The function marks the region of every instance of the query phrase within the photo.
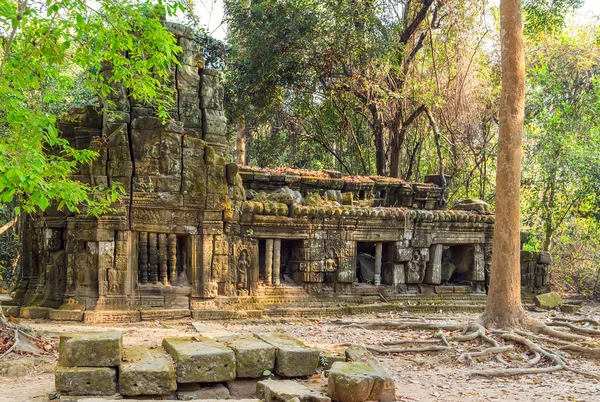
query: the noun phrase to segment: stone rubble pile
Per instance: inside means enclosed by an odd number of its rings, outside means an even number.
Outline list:
[[[58,393],[68,396],[113,396],[118,393],[124,397],[155,398],[170,398],[180,400],[208,400],[212,399],[261,400],[267,402],[331,402],[393,401],[395,388],[393,380],[370,352],[360,346],[352,346],[347,349],[345,358],[321,355],[319,350],[305,346],[301,341],[283,333],[269,333],[253,335],[231,335],[212,338],[200,336],[165,338],[159,347],[141,346],[123,347],[122,335],[117,332],[63,334],[60,338],[59,361],[55,374],[55,386]],[[293,380],[314,375],[320,362],[329,373],[327,394]]]

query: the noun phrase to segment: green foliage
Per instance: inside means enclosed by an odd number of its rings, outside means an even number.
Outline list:
[[[523,8],[525,16],[525,34],[529,36],[534,36],[543,32],[548,33],[554,33],[558,32],[565,27],[565,18],[572,12],[583,5],[584,0],[525,0],[523,4]]]
[[[0,51],[0,181],[0,202],[6,204],[16,199],[20,199],[20,208],[27,212],[48,208],[52,202],[78,213],[82,204],[88,213],[97,214],[104,210],[122,194],[122,188],[116,187],[109,189],[95,188],[70,178],[80,165],[90,163],[96,155],[91,151],[75,149],[57,133],[56,122],[68,103],[97,96],[101,104],[110,105],[112,87],[124,84],[130,97],[143,103],[151,103],[157,106],[159,116],[167,119],[169,106],[173,102],[164,82],[179,50],[172,35],[160,24],[159,18],[165,14],[172,15],[183,8],[178,1],[125,1],[103,0],[91,2],[72,0],[55,1],[51,0],[30,7],[23,1],[0,0],[0,34],[3,39]],[[105,65],[113,67],[111,76],[102,73]]]

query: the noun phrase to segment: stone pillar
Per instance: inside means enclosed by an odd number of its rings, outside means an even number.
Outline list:
[[[272,285],[272,280],[273,258],[273,239],[267,239],[265,242],[265,285]]]
[[[159,234],[158,237],[159,259],[159,281],[164,285],[168,285],[168,266],[167,243],[167,234]]]
[[[273,245],[273,283],[276,287],[280,285],[280,276],[281,254],[281,239],[275,239]]]
[[[382,249],[383,243],[379,242],[377,243],[376,244],[375,259],[374,266],[374,282],[375,286],[380,286],[381,284],[382,259]]]
[[[473,252],[474,258],[472,275],[471,280],[474,281],[485,281],[485,264],[484,249],[482,244],[474,244],[473,248]]]
[[[177,271],[177,236],[174,234],[169,234],[168,239],[168,256],[169,276],[169,280],[172,285],[177,284],[177,278],[178,280]]]
[[[157,233],[149,233],[148,237],[149,259],[149,281],[155,285],[158,281],[158,267],[157,238]]]
[[[441,270],[442,260],[443,244],[434,244],[429,248],[429,253],[430,257],[428,263],[427,261],[424,283],[433,285],[437,285],[441,284]]]
[[[148,283],[148,232],[139,232],[139,250],[138,254],[139,274],[139,282],[143,284]]]

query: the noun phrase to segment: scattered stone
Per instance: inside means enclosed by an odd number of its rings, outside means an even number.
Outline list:
[[[318,350],[305,346],[304,343],[286,334],[278,333],[268,333],[258,335],[259,338],[272,345],[276,348],[275,373],[285,377],[299,377],[312,375],[315,373],[319,360],[320,353]]]
[[[234,352],[222,344],[208,338],[185,337],[181,338],[165,338],[161,344],[173,358],[176,363],[176,370],[177,382],[182,383],[204,382],[208,383],[213,382],[223,382],[235,379],[236,376]]]
[[[328,373],[328,394],[333,401],[346,402],[361,402],[369,400],[379,400],[381,393],[381,386],[385,381],[380,371],[367,364],[358,362],[336,362]]]
[[[63,334],[60,336],[59,351],[59,365],[66,367],[110,367],[119,366],[122,355],[122,335],[118,332],[98,332],[94,333],[79,333]]]
[[[581,306],[573,304],[564,304],[560,306],[560,310],[565,313],[573,313],[578,312],[581,308]]]
[[[217,399],[221,400],[230,398],[230,391],[222,384],[217,384],[203,385],[196,383],[191,384],[181,384],[177,393],[177,399],[185,401],[194,400],[198,400]]]
[[[126,396],[149,395],[167,395],[176,390],[177,386],[174,366],[170,357],[163,348],[156,348],[144,346],[126,347],[123,352],[123,361],[119,369],[119,389],[121,394]]]
[[[57,366],[55,373],[55,387],[58,393],[69,395],[90,395],[95,396],[108,395],[112,395],[116,393],[117,383],[116,369],[109,367],[67,367]]]
[[[370,398],[383,402],[391,402],[396,400],[395,395],[395,385],[394,381],[385,368],[381,366],[372,353],[362,346],[358,345],[352,345],[345,350],[346,357],[349,362],[357,362],[366,364],[376,370],[380,376],[381,380],[376,380],[372,390]]]
[[[535,305],[540,308],[547,310],[551,310],[564,304],[560,296],[555,292],[550,292],[544,294],[536,295],[534,298]]]
[[[265,402],[287,402],[295,398],[296,398],[301,402],[329,402],[332,400],[328,397],[320,394],[295,381],[291,380],[276,381],[274,380],[265,380],[257,383],[257,396]]]
[[[274,346],[259,339],[251,335],[235,337],[229,339],[220,340],[235,352],[236,363],[236,374],[237,378],[259,378],[265,376],[266,371],[272,372],[275,364],[275,350]]]
[[[345,362],[346,360],[345,356],[332,355],[328,354],[321,353],[319,360],[319,365],[321,368],[322,366],[325,371],[329,371],[332,367],[334,363],[339,362]]]

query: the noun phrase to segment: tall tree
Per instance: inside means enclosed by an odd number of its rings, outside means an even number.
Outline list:
[[[521,325],[525,315],[521,302],[520,269],[520,224],[519,220],[521,173],[522,139],[524,120],[525,92],[525,66],[523,40],[522,0],[500,0],[500,11],[502,81],[496,183],[496,219],[494,229],[492,261],[490,284],[483,320],[485,326],[507,328]]]

